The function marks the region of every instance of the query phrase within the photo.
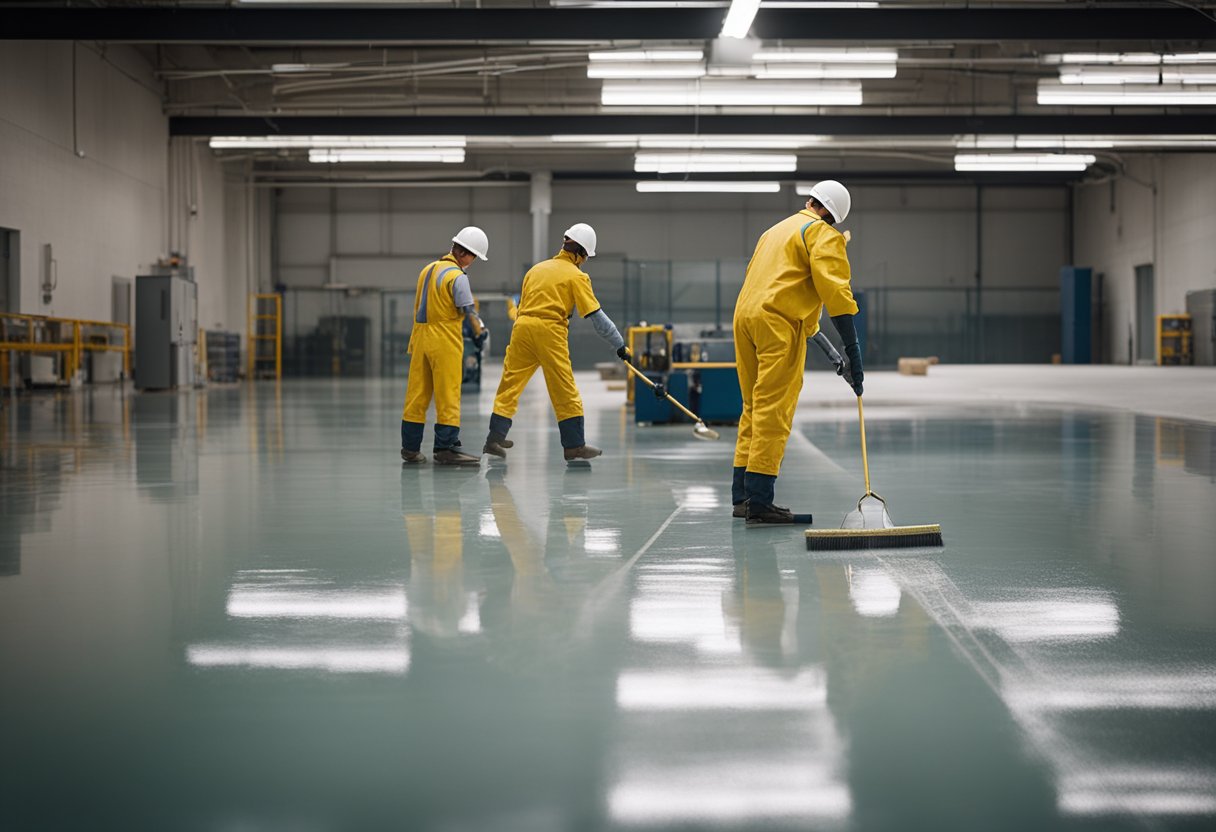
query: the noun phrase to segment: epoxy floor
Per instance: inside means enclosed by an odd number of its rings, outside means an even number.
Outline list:
[[[402,382],[289,382],[175,394],[137,394],[110,389],[5,400],[0,424],[0,828],[7,830],[367,830],[828,829],[885,830],[1210,829],[1216,819],[1216,426],[1123,413],[1023,406],[882,404],[882,373],[867,379],[867,424],[874,482],[898,523],[942,522],[943,550],[842,557],[806,553],[800,529],[747,529],[729,517],[730,428],[716,444],[695,441],[686,427],[635,428],[599,380],[582,374],[589,437],[607,451],[589,470],[566,470],[539,378],[518,415],[510,464],[472,471],[401,467],[397,454]],[[834,526],[861,492],[854,409],[803,408],[778,486],[778,500]],[[481,447],[495,378],[480,395],[465,396],[465,446]]]

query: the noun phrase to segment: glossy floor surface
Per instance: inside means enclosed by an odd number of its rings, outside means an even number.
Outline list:
[[[176,394],[134,394],[113,389],[21,397],[0,410],[0,829],[361,830],[834,829],[881,830],[1212,829],[1216,814],[1216,427],[1120,412],[999,404],[883,405],[881,373],[872,376],[867,411],[872,474],[897,523],[941,522],[944,549],[852,556],[808,554],[800,529],[748,529],[729,515],[730,428],[719,443],[696,442],[687,427],[636,428],[600,381],[582,375],[589,437],[607,452],[588,469],[566,469],[539,379],[530,388],[517,421],[510,464],[469,471],[401,466],[397,453],[402,383],[377,381],[289,382]],[[803,408],[778,483],[778,499],[834,527],[861,493],[855,409]],[[465,400],[465,446],[481,447],[494,379]]]

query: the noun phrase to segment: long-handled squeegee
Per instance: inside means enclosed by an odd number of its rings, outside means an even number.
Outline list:
[[[625,367],[654,390],[657,398],[664,398],[695,422],[694,427],[694,436],[699,439],[710,441],[720,439],[720,434],[707,426],[702,419],[669,394],[663,385],[655,383],[629,362],[625,362]]]

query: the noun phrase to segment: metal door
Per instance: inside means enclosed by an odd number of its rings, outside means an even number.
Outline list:
[[[1155,289],[1153,264],[1135,266],[1136,312],[1136,336],[1137,348],[1136,357],[1138,363],[1156,363]]]

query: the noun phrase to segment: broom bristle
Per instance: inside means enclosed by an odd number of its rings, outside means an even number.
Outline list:
[[[900,548],[942,547],[943,543],[940,525],[924,525],[881,529],[807,529],[805,534],[808,551],[829,551]]]

